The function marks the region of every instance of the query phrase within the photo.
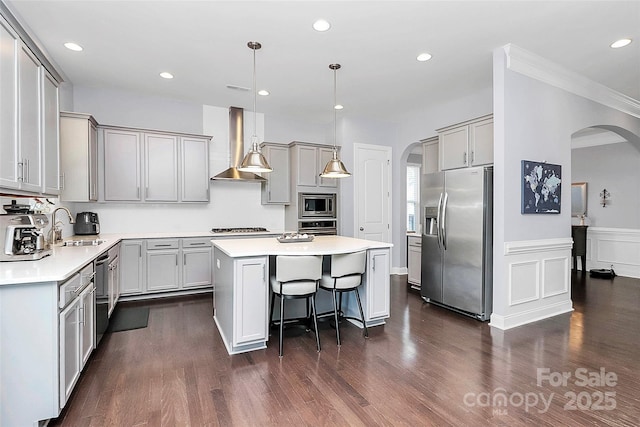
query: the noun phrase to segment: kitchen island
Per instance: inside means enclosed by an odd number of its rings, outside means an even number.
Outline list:
[[[269,310],[269,275],[274,273],[275,263],[270,261],[277,255],[330,255],[367,250],[367,264],[360,290],[365,318],[368,327],[384,324],[384,319],[389,318],[390,250],[393,244],[339,236],[317,236],[310,242],[281,243],[275,238],[256,238],[225,240],[212,240],[213,247],[214,319],[229,354],[236,354],[265,348],[268,340]],[[345,295],[343,304],[345,315],[359,317],[356,300],[349,295]]]

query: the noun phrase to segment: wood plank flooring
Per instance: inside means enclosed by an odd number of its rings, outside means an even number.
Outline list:
[[[210,294],[153,302],[147,328],[108,334],[92,357],[63,414],[49,425],[59,426],[232,426],[267,425],[356,426],[360,425],[509,426],[527,425],[550,426],[635,426],[640,424],[640,280],[617,277],[612,281],[588,278],[577,272],[572,284],[575,312],[503,332],[477,321],[422,302],[414,291],[407,291],[406,276],[392,276],[391,316],[386,325],[369,329],[370,339],[364,339],[359,328],[345,323],[341,328],[342,347],[337,349],[334,330],[324,321],[320,327],[322,352],[316,353],[314,334],[301,332],[285,338],[283,359],[278,358],[277,331],[273,332],[268,349],[229,357],[212,320],[212,299]],[[581,376],[600,376],[601,368],[618,376],[614,386],[592,378],[591,384],[582,385]],[[552,380],[567,371],[571,376],[564,385],[538,377],[538,369],[546,369]]]

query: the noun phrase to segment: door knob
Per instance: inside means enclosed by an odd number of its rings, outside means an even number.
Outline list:
[[[364,228],[362,227],[359,228],[360,231],[364,231]]]

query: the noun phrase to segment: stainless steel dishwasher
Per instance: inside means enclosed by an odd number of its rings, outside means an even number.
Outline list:
[[[108,284],[109,272],[108,267],[109,255],[108,253],[104,253],[97,258],[95,262],[96,307],[96,348],[107,329],[109,324],[109,315],[108,311],[109,301],[109,288]]]

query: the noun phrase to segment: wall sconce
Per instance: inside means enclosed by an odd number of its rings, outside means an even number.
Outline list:
[[[602,192],[600,192],[601,204],[603,208],[606,207],[608,197],[609,199],[610,197],[610,192],[609,192],[605,189],[604,188]]]

